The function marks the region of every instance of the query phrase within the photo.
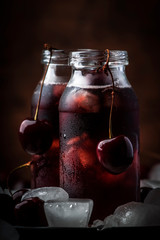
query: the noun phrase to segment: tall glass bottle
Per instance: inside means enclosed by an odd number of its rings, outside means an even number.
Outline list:
[[[46,120],[52,123],[54,130],[54,135],[53,142],[51,147],[45,154],[39,155],[35,155],[32,157],[31,168],[31,187],[33,188],[37,187],[50,186],[59,186],[59,115],[58,108],[59,100],[63,92],[70,77],[70,68],[68,64],[68,54],[61,50],[56,50],[52,49],[51,61],[48,68],[43,87],[39,109],[38,116],[38,120]],[[31,107],[31,113],[32,117],[34,117],[40,92],[41,84],[41,80],[36,87],[33,94],[32,98]],[[42,55],[42,61],[45,69],[50,60],[50,50],[43,50]]]
[[[61,97],[59,105],[60,137],[60,186],[69,193],[70,197],[85,198],[90,198],[94,200],[94,205],[92,219],[102,219],[113,212],[117,206],[130,201],[137,201],[139,198],[139,112],[138,101],[134,91],[126,76],[125,67],[128,63],[128,55],[126,51],[110,51],[110,53],[108,65],[111,73],[99,70],[105,65],[108,56],[104,51],[94,50],[83,50],[79,51],[71,52],[70,57],[70,63],[72,67],[72,75]],[[123,134],[129,138],[133,146],[134,154],[134,158],[132,163],[124,172],[115,175],[110,173],[102,166],[97,157],[96,151],[97,145],[100,141],[109,138],[109,120],[112,101],[113,79],[114,81],[114,99],[112,111],[112,135],[115,137]]]

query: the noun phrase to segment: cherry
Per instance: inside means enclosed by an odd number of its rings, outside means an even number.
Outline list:
[[[14,205],[12,197],[7,194],[1,193],[0,194],[0,219],[2,219],[12,224],[13,224],[14,220]]]
[[[14,203],[14,206],[21,202],[21,199],[24,193],[25,193],[29,190],[25,188],[23,188],[18,190],[12,194],[12,198]]]
[[[112,138],[107,139],[99,142],[97,146],[97,155],[98,159],[103,166],[104,166],[107,171],[113,174],[118,174],[124,172],[131,164],[133,160],[133,148],[132,144],[129,139],[125,136],[123,135],[119,135],[119,136]]]
[[[44,210],[44,201],[38,198],[39,197],[33,197],[35,198],[30,198],[23,201],[16,205],[14,209],[15,221],[17,225],[26,226],[48,226]]]
[[[31,119],[25,119],[21,124],[19,130],[19,138],[22,146],[26,152],[32,155],[33,154],[42,154],[46,152],[51,146],[53,138],[53,128],[51,124],[47,121],[43,120],[43,121]]]

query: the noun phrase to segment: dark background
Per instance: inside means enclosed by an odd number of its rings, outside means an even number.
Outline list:
[[[62,49],[81,48],[90,48],[127,50],[129,55],[130,64],[127,68],[127,76],[135,91],[139,100],[140,110],[140,124],[141,132],[140,143],[142,171],[142,178],[145,169],[160,161],[160,65],[160,30],[159,26],[160,22],[160,1],[156,0],[149,1],[105,0],[47,0],[43,1],[25,0],[15,0],[11,1],[4,1],[0,8],[1,53],[0,76],[0,183],[4,182],[7,175],[11,169],[30,160],[29,155],[22,150],[17,134],[20,123],[26,117],[30,115],[30,103],[32,94],[35,87],[42,75],[41,61],[41,53],[44,43],[51,43],[54,47]]]

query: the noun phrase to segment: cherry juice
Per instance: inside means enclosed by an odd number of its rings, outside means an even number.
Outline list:
[[[61,98],[59,107],[60,115],[60,185],[63,188],[68,192],[70,197],[85,198],[93,198],[94,204],[92,216],[91,220],[100,219],[104,219],[107,215],[112,214],[116,207],[130,201],[137,201],[139,198],[139,128],[138,101],[132,87],[115,87],[114,92],[114,101],[112,115],[112,131],[113,137],[123,134],[129,138],[133,146],[134,154],[134,158],[132,163],[124,173],[114,175],[106,171],[106,169],[99,163],[96,153],[96,148],[98,143],[102,140],[108,138],[109,120],[111,101],[111,97],[112,87],[96,87],[91,86],[88,88],[83,88],[71,86],[67,86]]]
[[[70,68],[68,65],[68,55],[62,50],[52,50],[52,57],[45,79],[42,91],[38,113],[38,120],[47,120],[53,127],[53,140],[52,144],[50,148],[46,153],[39,155],[33,155],[31,161],[32,159],[31,166],[31,186],[32,188],[52,186],[59,186],[59,116],[58,107],[60,98],[65,88],[70,76]],[[40,92],[41,84],[41,80],[36,87],[32,96],[31,111],[31,116],[34,117],[36,110]],[[50,53],[44,51],[43,62],[48,64],[48,58],[50,57]]]
[[[32,187],[56,186],[59,186],[59,118],[58,107],[59,99],[66,85],[67,84],[62,84],[64,85],[55,85],[49,86],[44,90],[44,94],[45,98],[43,103],[43,97],[41,103],[39,110],[39,120],[47,120],[52,123],[52,124],[54,128],[54,136],[52,145],[50,149],[45,154],[39,155],[34,155],[32,158],[31,168],[32,176]],[[33,117],[35,112],[36,107],[37,97],[35,96],[32,101],[32,109]],[[49,95],[53,93],[52,100]],[[50,98],[49,102],[47,102],[47,98]]]

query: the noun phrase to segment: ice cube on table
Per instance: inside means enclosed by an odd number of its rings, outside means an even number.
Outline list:
[[[149,174],[148,175],[150,176],[148,176],[149,180],[155,180],[160,182],[160,164],[159,163],[154,165],[153,165],[149,172]]]
[[[67,201],[69,197],[68,193],[63,189],[59,187],[43,187],[39,188],[31,189],[25,193],[22,197],[21,201],[22,201],[28,198],[34,197],[38,197],[45,202],[50,200],[57,201]]]
[[[49,227],[88,227],[88,225],[92,211],[93,207],[93,200],[89,199],[68,198],[70,199],[68,201],[54,202],[49,201],[44,203],[44,208]]]
[[[116,208],[116,209],[112,215],[110,215],[104,219],[104,228],[111,227],[119,227],[134,226],[132,227],[139,226],[160,226],[160,207],[155,205],[140,203],[142,202],[129,202]]]
[[[146,204],[150,204],[157,205],[160,207],[160,188],[155,188],[157,189],[154,189],[149,192],[144,200],[145,205]]]
[[[160,181],[158,180],[143,179],[141,180],[140,181],[140,187],[147,187],[155,189],[156,188],[160,188]]]

